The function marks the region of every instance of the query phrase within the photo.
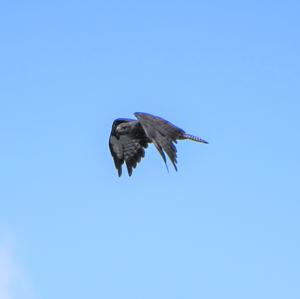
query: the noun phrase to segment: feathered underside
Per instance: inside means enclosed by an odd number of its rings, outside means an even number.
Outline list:
[[[129,176],[131,176],[133,170],[145,155],[145,149],[148,145],[148,143],[153,143],[157,149],[166,164],[166,153],[177,172],[177,152],[175,144],[177,140],[188,139],[200,142],[207,143],[207,142],[198,137],[187,134],[181,129],[162,118],[146,113],[134,113],[134,114],[138,120],[124,119],[117,119],[113,122],[111,134],[109,140],[109,147],[114,160],[115,166],[118,171],[118,175],[121,176],[122,172],[122,164],[126,164]]]

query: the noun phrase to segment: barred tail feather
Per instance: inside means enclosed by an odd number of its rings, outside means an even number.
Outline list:
[[[187,139],[202,143],[208,144],[208,142],[196,136],[189,134],[184,133],[183,135],[183,139]]]

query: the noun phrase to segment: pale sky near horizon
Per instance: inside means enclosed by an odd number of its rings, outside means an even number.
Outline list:
[[[300,5],[297,1],[30,1],[2,1],[0,13],[0,135],[1,139],[0,156],[0,299],[63,299],[67,298],[144,299],[199,299],[267,299],[300,299],[300,202],[299,179],[300,153]],[[169,174],[153,145],[147,149],[146,156],[129,179],[125,170],[119,179],[108,150],[108,139],[113,119],[120,117],[131,118],[137,110],[162,116],[188,132],[208,140],[210,145],[178,141],[178,173],[169,165]]]

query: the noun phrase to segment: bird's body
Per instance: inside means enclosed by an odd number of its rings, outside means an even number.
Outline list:
[[[179,140],[188,139],[204,143],[208,143],[205,141],[198,137],[189,134],[162,118],[146,113],[134,113],[138,120],[122,118],[116,119],[113,123],[109,143],[110,150],[114,160],[115,166],[118,171],[118,175],[121,176],[122,172],[122,166],[125,161],[129,176],[131,176],[133,170],[145,155],[145,149],[149,143],[153,143],[166,163],[166,158],[165,153],[167,154],[176,170],[177,157],[175,143]]]

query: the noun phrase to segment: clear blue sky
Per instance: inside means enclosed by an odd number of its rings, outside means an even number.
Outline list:
[[[34,1],[2,1],[0,15],[0,102],[0,161],[1,165],[0,216],[0,299],[63,299],[67,298],[140,299],[233,299],[300,298],[300,193],[299,189],[300,175],[300,1]],[[120,117],[131,117],[136,110],[163,116],[188,132],[208,140],[211,144],[203,145],[187,141],[178,143],[178,172],[168,171],[152,145],[130,179],[125,175],[118,179],[108,148],[108,139],[113,119]]]

